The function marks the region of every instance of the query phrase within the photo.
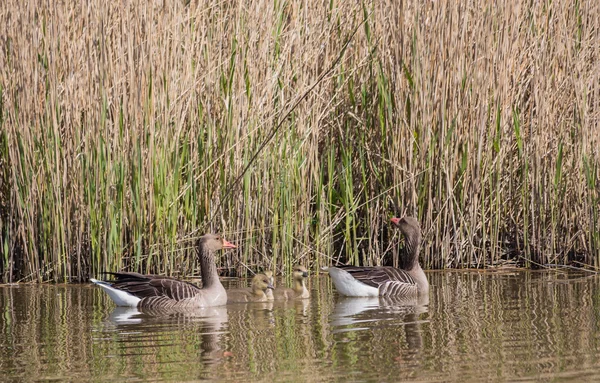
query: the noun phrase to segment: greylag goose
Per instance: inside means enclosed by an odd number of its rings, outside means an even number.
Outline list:
[[[281,300],[304,299],[309,298],[309,292],[305,285],[305,280],[308,276],[308,272],[306,268],[300,265],[297,265],[293,267],[292,279],[293,278],[293,288],[274,289],[272,293],[272,299],[277,300]]]
[[[220,281],[215,262],[214,253],[220,249],[237,248],[233,244],[225,240],[221,235],[207,234],[199,238],[197,245],[197,250],[200,262],[203,288],[200,288],[193,284],[168,277],[153,275],[146,275],[130,272],[105,272],[115,278],[111,281],[100,281],[93,278],[89,280],[96,284],[104,290],[118,306],[141,307],[168,309],[176,309],[208,307],[224,305],[227,301],[227,294]]]
[[[266,291],[274,288],[266,274],[257,274],[252,278],[251,287],[239,289],[231,289],[227,291],[227,303],[236,303],[259,302],[266,302],[267,300]]]
[[[403,259],[403,269],[391,267],[363,267],[349,266],[329,267],[327,270],[337,290],[341,295],[362,297],[371,296],[391,296],[416,297],[428,295],[429,286],[426,276],[421,267],[418,260],[421,238],[421,231],[418,221],[413,217],[391,218],[392,224],[402,232],[406,240],[406,254]]]

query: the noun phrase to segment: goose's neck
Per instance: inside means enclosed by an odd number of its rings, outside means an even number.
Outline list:
[[[429,289],[429,284],[425,274],[419,263],[419,255],[421,239],[420,234],[415,234],[410,236],[406,236],[406,253],[403,262],[403,269],[407,271],[413,278],[416,283],[420,295],[427,294]]]
[[[253,286],[252,289],[252,294],[257,297],[261,298],[263,297],[267,298],[266,297],[265,291],[264,291],[258,287]]]
[[[265,291],[265,295],[268,301],[269,300],[274,300],[274,294],[272,289],[267,289],[267,291]]]
[[[209,288],[215,285],[220,285],[219,277],[215,261],[214,253],[201,245],[199,249],[200,253],[200,261],[202,281],[203,288]]]
[[[294,279],[293,286],[293,290],[294,290],[296,294],[301,295],[305,292],[306,289],[304,281],[304,278],[300,279]]]
[[[417,266],[410,270],[407,270],[409,274],[413,277],[417,285],[417,289],[420,295],[424,295],[428,294],[429,288],[429,284],[426,275],[421,267],[417,262]]]
[[[409,236],[406,236],[406,245],[404,258],[402,263],[403,269],[410,272],[411,270],[421,269],[419,262],[420,238],[420,235],[413,235]]]

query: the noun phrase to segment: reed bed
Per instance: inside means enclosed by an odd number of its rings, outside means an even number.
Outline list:
[[[600,79],[600,3],[592,1],[558,2],[451,2],[391,1],[353,2],[157,1],[149,3],[89,1],[81,3],[7,0],[0,10],[0,275],[1,281],[81,281],[103,270],[131,270],[172,275],[194,273],[193,241],[201,232],[219,231],[241,246],[218,260],[225,274],[243,274],[263,267],[283,271],[296,261],[316,267],[338,261],[363,264],[398,264],[397,233],[388,227],[391,214],[417,215],[425,232],[423,255],[426,268],[486,267],[513,260],[524,266],[564,263],[599,267],[600,236],[598,210]]]

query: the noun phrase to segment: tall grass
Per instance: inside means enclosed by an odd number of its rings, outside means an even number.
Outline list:
[[[206,231],[221,231],[241,247],[218,261],[224,272],[239,273],[263,267],[281,270],[298,261],[317,266],[339,261],[366,264],[397,264],[396,233],[388,228],[389,215],[405,213],[418,216],[424,230],[424,260],[427,267],[482,267],[515,260],[525,265],[576,262],[598,267],[600,243],[598,205],[600,83],[599,78],[600,5],[595,2],[514,2],[489,5],[485,2],[307,2],[183,2],[140,4],[93,1],[82,3],[8,0],[0,11],[0,241],[2,281],[34,280],[43,281],[83,280],[101,271],[123,269],[169,274],[192,273],[196,266],[192,256],[193,238]],[[392,200],[400,201],[400,211],[394,211]]]

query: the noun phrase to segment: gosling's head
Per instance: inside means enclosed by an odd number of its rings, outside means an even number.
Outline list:
[[[264,271],[264,275],[268,278],[271,284],[274,285],[274,281],[273,272],[270,270],[266,270],[268,271]]]
[[[294,265],[292,275],[294,280],[301,280],[308,277],[308,271],[305,266],[299,265]]]
[[[264,274],[258,274],[253,277],[251,284],[253,290],[262,290],[263,292],[267,290],[268,289],[272,289],[274,288],[268,277]]]

